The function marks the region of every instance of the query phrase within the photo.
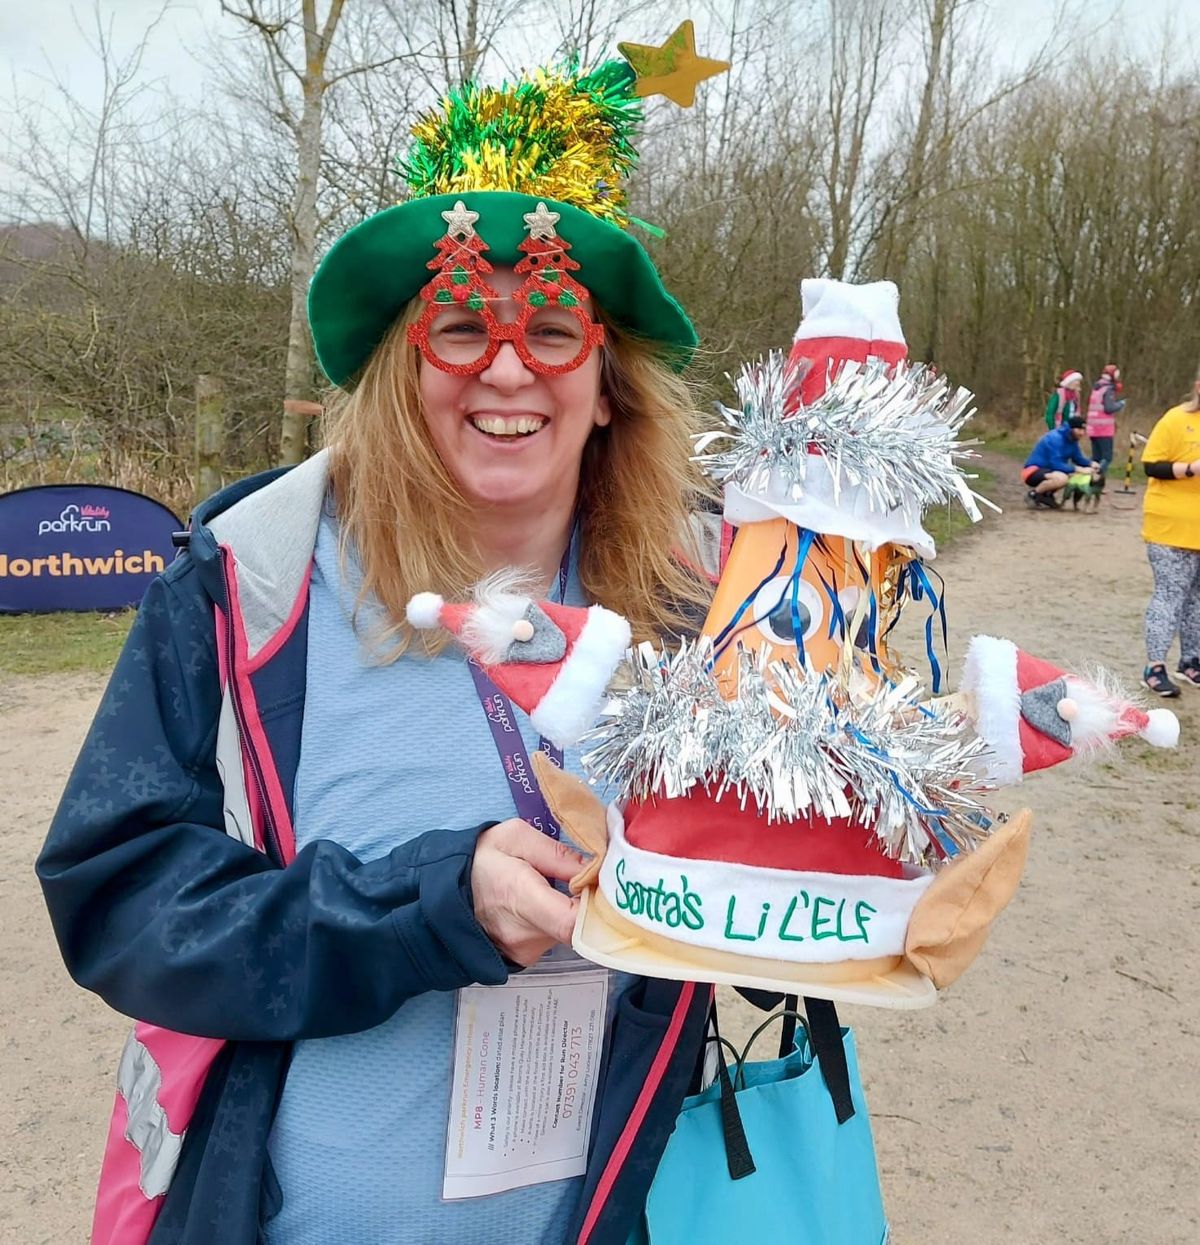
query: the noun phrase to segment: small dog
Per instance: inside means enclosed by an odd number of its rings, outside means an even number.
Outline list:
[[[1079,510],[1081,502],[1085,511],[1097,512],[1106,482],[1106,473],[1102,470],[1093,473],[1079,472],[1071,475],[1063,491],[1063,506],[1069,500],[1074,510]]]

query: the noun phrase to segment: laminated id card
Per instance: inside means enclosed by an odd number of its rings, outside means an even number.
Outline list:
[[[544,961],[512,977],[502,986],[472,986],[459,990],[443,1191],[444,1199],[469,1198],[584,1174],[605,1028],[609,972],[575,957]]]

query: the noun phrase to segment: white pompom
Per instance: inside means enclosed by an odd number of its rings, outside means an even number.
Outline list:
[[[1177,746],[1179,737],[1179,723],[1175,714],[1168,710],[1160,708],[1148,711],[1146,724],[1138,734],[1152,746],[1164,748],[1173,748]]]
[[[408,603],[406,609],[406,618],[410,625],[418,629],[429,629],[437,627],[440,622],[439,616],[445,600],[439,595],[431,592],[422,592],[413,596]]]

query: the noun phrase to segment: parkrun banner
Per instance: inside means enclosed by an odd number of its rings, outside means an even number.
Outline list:
[[[182,524],[170,510],[149,497],[116,487],[80,484],[32,487],[0,495],[0,613],[105,610],[138,605],[153,576],[163,571],[176,555],[171,536]]]

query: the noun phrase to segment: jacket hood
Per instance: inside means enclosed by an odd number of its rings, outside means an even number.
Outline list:
[[[253,659],[289,619],[299,595],[307,586],[322,505],[328,488],[329,454],[325,449],[296,467],[275,469],[228,486],[198,505],[192,516],[189,549],[205,587],[216,602],[226,603],[226,567],[221,550],[233,558],[237,600],[245,630],[249,657]]]

